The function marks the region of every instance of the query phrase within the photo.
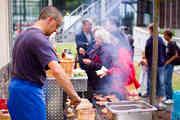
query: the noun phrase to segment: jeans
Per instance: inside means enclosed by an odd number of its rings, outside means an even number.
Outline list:
[[[158,67],[157,70],[157,76],[156,91],[156,95],[159,97],[165,97],[166,96],[165,87],[165,72],[164,71],[165,67],[163,65],[162,67]],[[148,81],[147,94],[149,97],[152,86],[152,82],[151,77],[152,73],[152,69],[153,68],[149,67],[148,74]]]
[[[165,65],[165,81],[166,91],[166,95],[167,99],[172,99],[173,93],[172,82],[172,78],[174,67],[174,66],[170,64],[166,64],[168,65]]]

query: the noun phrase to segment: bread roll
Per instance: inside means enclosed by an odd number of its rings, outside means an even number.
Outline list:
[[[81,99],[81,100],[80,104],[76,107],[76,110],[89,109],[91,109],[93,107],[92,103],[90,103],[88,99]]]

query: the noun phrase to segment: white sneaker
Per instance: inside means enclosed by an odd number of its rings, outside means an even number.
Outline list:
[[[164,97],[163,96],[162,101],[165,101],[166,99],[166,97]]]
[[[158,104],[158,108],[159,110],[163,110],[166,109],[167,106],[161,102],[161,103]]]
[[[175,102],[171,99],[168,99],[163,102],[166,104],[173,104]]]

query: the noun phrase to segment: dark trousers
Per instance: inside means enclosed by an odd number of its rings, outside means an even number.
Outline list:
[[[86,98],[91,101],[92,101],[93,95],[94,94],[95,94],[98,88],[98,80],[101,79],[97,76],[95,71],[90,71],[86,70],[86,73],[88,77],[88,85],[87,92],[85,92],[85,98]]]

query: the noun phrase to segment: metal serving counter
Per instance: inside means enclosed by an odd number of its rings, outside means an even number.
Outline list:
[[[47,78],[47,79],[44,85],[44,91],[47,107],[47,120],[64,120],[64,116],[63,111],[64,113],[63,102],[64,104],[63,100],[64,94],[62,93],[64,93],[62,88],[56,83],[56,79],[54,78]],[[70,78],[70,79],[74,87],[77,92],[82,92],[82,93],[86,91],[87,91],[87,77],[74,77]]]

